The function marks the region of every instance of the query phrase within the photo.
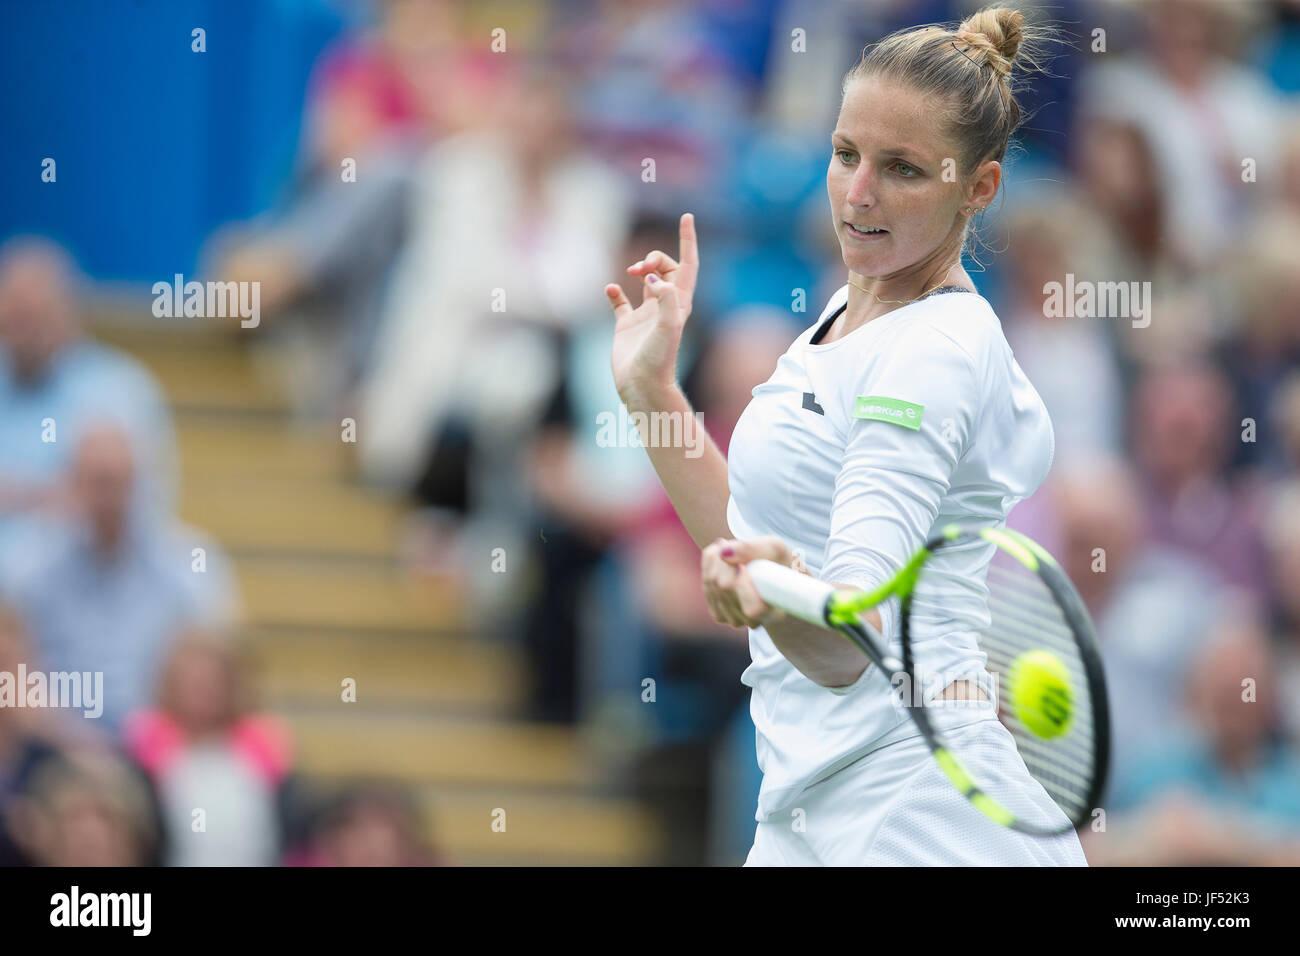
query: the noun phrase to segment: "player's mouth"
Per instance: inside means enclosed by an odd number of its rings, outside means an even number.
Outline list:
[[[845,222],[846,229],[853,238],[863,241],[873,241],[881,239],[888,235],[888,231],[877,227],[864,227],[860,229],[850,223]]]

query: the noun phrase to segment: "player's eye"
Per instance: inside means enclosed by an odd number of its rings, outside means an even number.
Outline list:
[[[843,149],[837,149],[834,154],[841,159],[839,160],[846,165],[850,163],[853,155],[852,151]],[[845,155],[850,159],[844,159]]]
[[[920,175],[920,171],[914,167],[907,163],[900,161],[895,164],[895,168],[900,174],[906,178],[913,178]]]

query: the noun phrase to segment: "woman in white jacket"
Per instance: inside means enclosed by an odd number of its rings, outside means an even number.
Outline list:
[[[689,435],[682,448],[646,441],[647,451],[686,528],[701,547],[703,584],[716,619],[750,629],[751,665],[746,671],[763,779],[749,864],[930,864],[1085,865],[1077,837],[1031,838],[990,822],[947,782],[883,676],[843,636],[786,617],[760,600],[743,566],[760,557],[792,565],[843,588],[872,589],[893,575],[939,526],[954,521],[995,526],[1046,477],[1053,454],[1053,430],[1042,401],[1016,364],[993,312],[959,262],[971,218],[997,195],[1008,141],[1020,118],[1009,76],[1028,29],[1018,11],[994,8],[972,15],[956,30],[926,27],[894,34],[872,47],[846,77],[827,176],[830,206],[848,275],[815,324],[799,336],[754,396],[732,435],[729,463],[705,435]],[[628,270],[644,279],[644,301],[634,310],[617,284],[605,287],[617,319],[612,366],[621,397],[634,413],[679,413],[684,428],[699,427],[675,380],[675,355],[699,269],[693,218],[681,219],[680,262],[657,250]],[[986,675],[974,636],[958,625],[973,610],[959,580],[985,572],[989,554],[961,549],[935,557],[930,573],[938,593],[918,613],[918,670],[944,676],[936,695],[946,699],[985,698]],[[935,713],[977,774],[1050,813],[1051,800],[1027,772],[1010,735],[987,707]],[[897,608],[887,603],[869,616],[890,642],[897,641]]]

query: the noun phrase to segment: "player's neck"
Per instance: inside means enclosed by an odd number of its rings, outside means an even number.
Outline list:
[[[958,286],[975,292],[974,284],[962,266],[958,263],[946,269],[919,271],[910,276],[868,277],[850,272],[848,279],[848,297],[845,310],[835,322],[824,341],[831,341],[855,330],[870,321],[910,304],[936,288]]]

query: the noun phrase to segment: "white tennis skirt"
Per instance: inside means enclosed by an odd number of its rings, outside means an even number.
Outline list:
[[[1077,836],[1073,831],[1054,837],[1039,837],[1018,833],[987,818],[956,789],[937,764],[920,733],[880,748],[806,789],[793,806],[758,824],[747,866],[1088,866]],[[1009,731],[997,719],[989,717],[944,732],[980,786],[1027,820],[1065,822],[1064,814],[1025,767]]]

